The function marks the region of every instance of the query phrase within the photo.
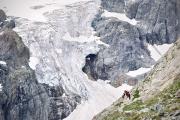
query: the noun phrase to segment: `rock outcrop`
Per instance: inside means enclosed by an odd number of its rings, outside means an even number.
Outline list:
[[[118,12],[120,13],[124,12],[125,4],[125,0],[110,0],[112,1],[106,0],[101,0],[101,6],[111,12]]]
[[[94,20],[92,25],[97,33],[97,36],[100,37],[101,41],[109,45],[109,47],[102,47],[94,59],[90,62],[86,62],[84,69],[90,78],[107,80],[116,81],[119,74],[124,74],[130,71],[136,70],[142,67],[146,68],[151,66],[155,64],[155,61],[151,57],[150,52],[147,47],[147,44],[159,44],[157,45],[165,44],[174,43],[176,40],[179,33],[178,30],[179,19],[178,16],[179,11],[178,4],[178,0],[171,0],[173,1],[165,0],[120,0],[121,1],[116,0],[110,1],[102,0],[102,9]],[[125,15],[131,19],[135,19],[138,23],[136,25],[132,25],[126,21],[119,20],[118,18],[110,17],[102,17],[103,10],[107,10],[111,12],[114,12]]]
[[[139,22],[138,28],[139,28],[141,33],[142,39],[146,39],[147,42],[152,44],[156,44],[173,43],[177,39],[177,35],[178,13],[176,7],[178,5],[177,0],[170,0],[172,1],[164,0],[143,0],[137,3],[135,1],[135,4],[138,4],[135,11],[137,11],[135,15],[130,15],[131,13],[129,9],[133,7],[133,4],[128,6],[126,9],[127,11],[126,13],[131,19],[134,18]]]
[[[139,39],[140,36],[137,28],[133,26],[128,23],[120,21],[116,19],[98,18],[100,19],[95,20],[93,24],[98,36],[101,37],[101,41],[102,41],[110,46],[109,47],[105,47],[100,50],[94,60],[93,64],[94,64],[91,71],[95,71],[96,75],[97,76],[93,76],[93,78],[107,80],[107,79],[114,80],[119,74],[127,72],[133,70],[135,70],[141,67],[149,67],[153,65],[154,63],[153,59],[150,56],[150,52],[146,49],[146,45],[140,40]]]
[[[0,67],[1,74],[0,75],[0,82],[2,85],[2,91],[0,92],[1,100],[0,105],[1,113],[0,118],[3,120],[32,120],[36,119],[38,120],[42,119],[46,120],[48,117],[48,113],[49,105],[48,107],[49,100],[48,96],[45,91],[43,87],[39,84],[38,84],[33,70],[31,70],[28,64],[29,58],[29,53],[28,49],[23,43],[21,39],[15,32],[10,29],[6,28],[2,28],[4,29],[1,29],[0,42],[0,60],[5,62],[7,64],[1,64]]]
[[[0,10],[0,22],[4,22],[5,21],[7,17],[4,11],[2,10]]]

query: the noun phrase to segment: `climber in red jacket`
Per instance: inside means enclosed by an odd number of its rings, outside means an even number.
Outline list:
[[[124,100],[125,96],[130,99],[131,99],[131,96],[129,91],[125,90],[122,97]]]

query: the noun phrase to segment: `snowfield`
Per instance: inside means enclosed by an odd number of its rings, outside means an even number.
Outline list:
[[[88,89],[90,89],[90,96],[88,100],[87,101],[83,101],[76,109],[76,110],[71,113],[70,116],[63,120],[92,120],[92,118],[103,110],[107,107],[108,107],[119,98],[123,95],[124,90],[131,90],[132,87],[128,85],[124,84],[121,86],[117,88],[115,88],[103,81],[99,80],[98,82],[88,81],[87,84]]]
[[[101,15],[104,17],[114,17],[122,21],[127,22],[130,24],[135,25],[139,22],[134,19],[131,19],[126,16],[125,13],[119,13],[113,12],[109,12],[106,10],[103,11],[105,12]]]
[[[38,58],[34,57],[30,57],[29,65],[34,71],[36,68],[36,66],[39,62]]]
[[[168,51],[171,46],[173,46],[173,44],[170,44],[156,45],[157,44],[153,45],[148,44],[148,48],[150,52],[152,58],[156,61],[157,61]]]
[[[150,68],[140,68],[136,70],[132,71],[130,71],[127,73],[126,74],[132,77],[137,77],[135,76],[141,75],[150,71],[153,67],[153,66]]]
[[[4,10],[5,10],[7,15],[12,16],[18,17],[25,18],[29,20],[41,22],[48,22],[46,17],[43,15],[47,12],[54,11],[52,10],[58,9],[65,6],[66,5],[72,4],[77,2],[86,1],[90,1],[88,0],[0,0],[0,8]]]

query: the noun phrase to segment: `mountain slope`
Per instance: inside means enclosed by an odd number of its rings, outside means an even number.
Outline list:
[[[132,90],[132,94],[135,99],[128,103],[129,102],[124,102],[124,104],[122,99],[120,99],[116,102],[110,107],[105,110],[101,113],[99,115],[95,116],[93,120],[111,120],[126,119],[131,120],[136,119],[140,120],[147,119],[161,119],[166,120],[173,119],[178,120],[180,117],[180,107],[179,109],[180,104],[180,100],[179,96],[180,92],[180,66],[179,62],[180,58],[180,40],[178,40],[174,45],[166,54],[155,66],[146,79],[142,82],[136,87]],[[136,92],[139,91],[138,93]]]

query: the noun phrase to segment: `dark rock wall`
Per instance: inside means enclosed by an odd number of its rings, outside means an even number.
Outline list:
[[[142,67],[148,67],[152,66],[155,62],[151,57],[148,49],[146,43],[153,44],[159,44],[172,43],[176,41],[178,32],[178,25],[179,7],[177,7],[179,4],[178,0],[135,0],[134,2],[131,0],[115,0],[111,1],[107,0],[102,0],[102,9],[93,21],[92,25],[97,33],[97,36],[100,37],[103,42],[109,45],[109,47],[102,47],[98,54],[96,56],[95,60],[85,65],[85,69],[86,68],[90,69],[85,71],[90,78],[107,80],[107,79],[116,81],[118,76],[123,73],[130,71],[135,70]],[[101,16],[103,9],[112,12],[123,13],[131,19],[135,18],[138,22],[138,25],[133,25],[124,21],[120,21],[119,19],[113,18],[106,18]]]
[[[123,0],[101,0],[101,6],[109,11],[114,12],[123,12],[125,5],[125,1]]]

